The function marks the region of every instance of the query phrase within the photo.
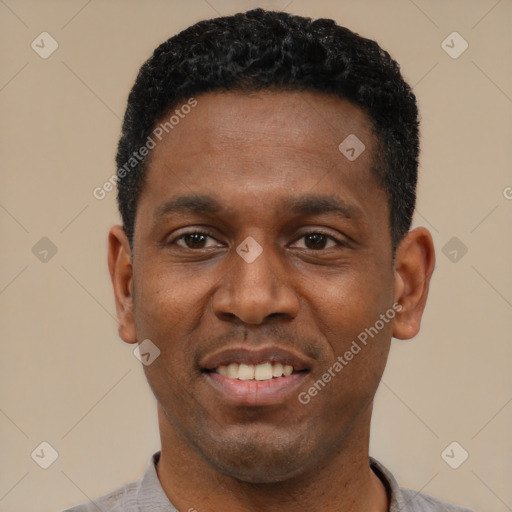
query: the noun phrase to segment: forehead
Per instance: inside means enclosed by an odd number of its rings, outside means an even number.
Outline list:
[[[332,194],[337,191],[346,204],[359,205],[363,211],[370,205],[364,205],[366,199],[372,200],[370,192],[379,193],[372,170],[375,140],[370,119],[364,111],[346,100],[320,93],[263,91],[256,93],[215,92],[198,96],[196,107],[181,110],[181,105],[176,106],[160,120],[157,126],[161,126],[174,114],[173,126],[169,124],[153,150],[139,207],[141,212],[154,216],[163,203],[179,195],[206,194],[222,197],[228,208],[231,203],[248,208],[262,201],[271,207],[284,204],[285,200],[307,193]],[[387,205],[385,200],[376,202],[380,216]]]
[[[328,150],[323,154],[339,155],[333,152],[348,135],[354,135],[364,142],[367,148],[373,144],[374,137],[370,118],[362,109],[347,100],[333,95],[316,92],[268,91],[250,93],[232,92],[216,92],[204,94],[196,98],[197,105],[164,135],[168,147],[179,148],[179,156],[186,156],[198,149],[202,150],[246,145],[252,147],[256,156],[259,144],[263,145],[268,144],[299,149],[314,150],[319,153]],[[165,123],[169,115],[164,115],[160,121]],[[179,111],[181,105],[176,105]]]

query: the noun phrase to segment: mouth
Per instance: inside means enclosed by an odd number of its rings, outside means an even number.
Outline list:
[[[202,366],[202,372],[214,391],[217,398],[221,398],[231,404],[243,406],[257,406],[281,403],[287,399],[292,392],[298,388],[311,369],[309,362],[304,358],[291,352],[275,348],[267,348],[256,352],[245,349],[234,349],[226,350],[207,359]]]
[[[251,364],[238,363],[234,362],[227,365],[220,365],[212,371],[214,371],[218,374],[233,379],[237,379],[243,381],[267,381],[273,379],[291,376],[294,372],[297,373],[294,369],[292,365],[279,363],[274,363],[269,361],[255,365]]]

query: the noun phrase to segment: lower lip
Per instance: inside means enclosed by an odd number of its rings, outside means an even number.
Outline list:
[[[284,402],[301,384],[308,372],[301,372],[293,374],[289,376],[284,376],[263,381],[250,380],[246,381],[231,378],[219,374],[215,372],[205,372],[204,374],[210,384],[225,398],[236,405],[245,406],[254,406],[273,405]]]

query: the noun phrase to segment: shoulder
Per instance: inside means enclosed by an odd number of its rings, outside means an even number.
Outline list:
[[[423,494],[408,488],[402,488],[401,491],[402,497],[406,505],[406,510],[412,512],[474,512],[467,508],[452,504],[426,494]]]
[[[98,512],[99,509],[103,512],[137,512],[137,493],[140,481],[135,481],[110,492],[100,497],[65,510],[62,512]]]

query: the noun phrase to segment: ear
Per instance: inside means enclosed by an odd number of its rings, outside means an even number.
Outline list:
[[[397,248],[395,260],[394,303],[400,304],[401,308],[396,314],[393,326],[393,337],[400,339],[411,339],[419,332],[421,319],[426,303],[430,281],[435,265],[435,252],[431,234],[426,228],[418,227],[407,234]]]
[[[133,270],[131,260],[131,251],[128,239],[122,225],[116,225],[111,228],[108,239],[108,265],[114,291],[117,315],[118,319],[118,331],[121,338],[128,343],[136,343],[136,338],[133,309]]]

